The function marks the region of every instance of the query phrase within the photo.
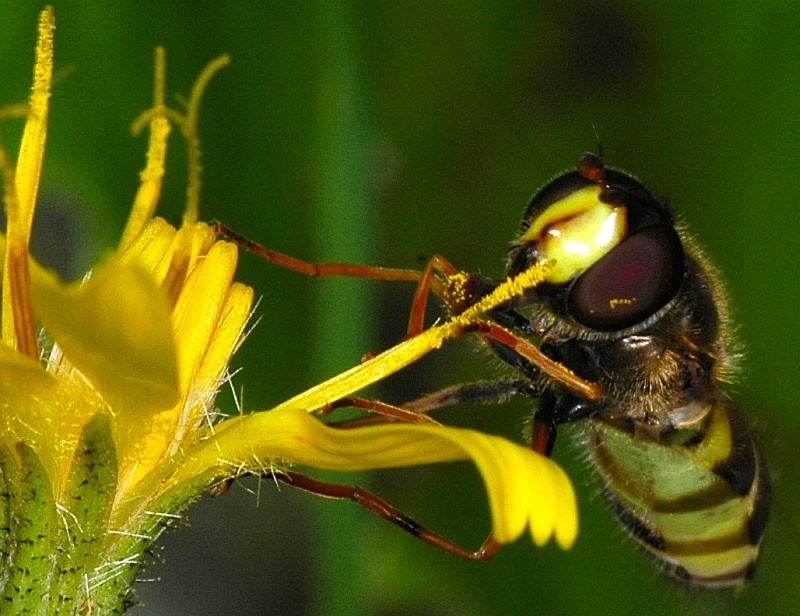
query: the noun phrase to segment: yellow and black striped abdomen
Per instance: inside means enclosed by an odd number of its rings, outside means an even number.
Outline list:
[[[752,576],[769,511],[770,487],[767,469],[743,418],[730,400],[726,398],[709,404],[700,428],[674,430],[656,439],[628,424],[623,427],[597,419],[587,421],[591,455],[604,486],[607,500],[623,526],[674,579],[687,585],[699,587],[718,587],[739,585]]]

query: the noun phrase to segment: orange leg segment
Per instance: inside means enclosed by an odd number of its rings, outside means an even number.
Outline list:
[[[441,424],[423,412],[417,411],[375,400],[370,400],[354,397],[347,397],[328,404],[317,412],[324,414],[328,414],[339,408],[351,408],[368,411],[378,415],[378,417],[366,418],[372,420],[382,420],[380,421],[370,421],[366,423],[382,423],[395,420],[411,423],[437,425]],[[340,428],[351,428],[365,425],[361,419],[354,419],[328,425]]]
[[[423,270],[415,291],[412,303],[406,337],[409,338],[422,332],[424,328],[424,321],[428,298],[431,292],[441,297],[442,293],[434,274],[437,273],[445,277],[454,275],[459,272],[450,262],[441,255],[435,254],[428,262]]]
[[[391,281],[406,281],[417,282],[409,318],[406,339],[415,335],[424,330],[424,320],[429,294],[442,295],[441,283],[436,274],[447,277],[458,273],[457,269],[441,255],[437,254],[430,259],[422,271],[398,268],[391,268],[343,263],[315,263],[302,260],[268,248],[239,234],[220,222],[215,222],[215,231],[249,252],[274,264],[311,277],[336,276],[362,278]]]
[[[422,526],[387,502],[374,494],[360,487],[319,481],[291,471],[275,472],[274,477],[283,483],[320,496],[340,500],[349,500],[369,510],[428,544],[449,553],[468,560],[481,561],[489,560],[498,550],[501,545],[490,535],[478,550],[472,551],[464,548],[436,533]]]
[[[538,347],[526,339],[515,335],[499,325],[485,321],[477,321],[473,330],[481,336],[497,341],[511,349],[554,380],[564,385],[576,393],[590,400],[596,400],[603,394],[599,385],[581,378],[562,364],[544,355]]]
[[[242,248],[276,265],[287,268],[312,277],[325,276],[338,276],[364,278],[392,281],[419,281],[423,273],[416,270],[370,266],[342,263],[312,263],[269,249],[235,232],[220,222],[215,222],[215,231],[219,234],[224,236]]]

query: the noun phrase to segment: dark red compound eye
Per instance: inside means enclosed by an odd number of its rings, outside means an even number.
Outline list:
[[[602,331],[618,331],[638,324],[654,314],[675,296],[681,284],[684,271],[684,259],[682,245],[676,231],[668,225],[656,225],[642,230],[627,238],[604,257],[575,280],[569,291],[568,308],[572,317],[579,323],[587,327]]]

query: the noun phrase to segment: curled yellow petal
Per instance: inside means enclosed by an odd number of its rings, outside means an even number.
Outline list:
[[[274,464],[294,463],[332,470],[347,471],[400,467],[440,462],[470,459],[475,463],[486,485],[493,522],[493,537],[502,544],[514,541],[529,527],[534,543],[543,546],[553,535],[561,547],[569,548],[577,536],[577,510],[574,491],[564,471],[552,461],[528,449],[501,438],[466,429],[412,424],[391,424],[348,430],[329,428],[302,410],[283,409],[234,418],[218,426],[217,434],[188,453],[187,459],[171,482],[188,481],[214,467],[241,468],[257,472]]]

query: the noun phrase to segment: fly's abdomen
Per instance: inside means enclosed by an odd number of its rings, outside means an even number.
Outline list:
[[[589,420],[591,456],[603,483],[607,500],[623,526],[667,573],[680,582],[697,587],[735,586],[752,577],[769,511],[770,487],[767,469],[744,420],[728,399],[708,405],[709,410],[701,430],[678,430],[660,439],[648,438],[599,420]]]

